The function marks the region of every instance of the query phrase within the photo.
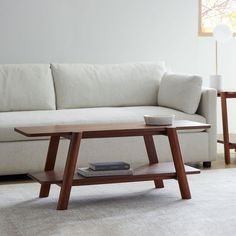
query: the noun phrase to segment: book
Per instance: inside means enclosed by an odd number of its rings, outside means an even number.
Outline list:
[[[132,169],[120,170],[113,170],[97,171],[93,170],[87,167],[85,168],[78,168],[77,173],[85,177],[87,177],[110,176],[127,175],[132,175],[133,173]]]
[[[130,169],[130,164],[125,162],[119,161],[117,162],[105,162],[91,163],[89,164],[89,168],[93,170],[99,171],[104,170],[125,170]]]

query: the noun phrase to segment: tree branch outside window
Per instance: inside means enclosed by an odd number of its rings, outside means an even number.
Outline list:
[[[233,28],[232,29],[234,33],[235,36],[236,32],[236,0],[199,0],[199,35],[202,36],[211,36],[214,28],[217,24],[223,23],[228,25]]]

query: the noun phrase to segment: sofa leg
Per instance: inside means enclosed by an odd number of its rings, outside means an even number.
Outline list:
[[[207,162],[203,162],[203,167],[206,168],[211,168],[211,161],[205,161]]]
[[[164,184],[162,179],[156,179],[155,181],[154,179],[155,187],[156,188],[164,188]]]

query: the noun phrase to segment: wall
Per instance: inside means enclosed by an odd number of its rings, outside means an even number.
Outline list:
[[[113,63],[134,61],[165,60],[169,68],[175,72],[194,73],[201,74],[204,78],[204,85],[208,86],[208,76],[214,72],[214,42],[213,38],[198,37],[197,33],[198,25],[198,0],[180,0],[176,1],[170,0],[39,0],[0,0],[0,63],[38,63],[61,62]],[[219,45],[219,69],[225,80],[225,88],[236,88],[236,62],[235,58],[236,44],[235,40],[226,45]],[[236,105],[230,104],[231,113],[236,117]],[[232,127],[236,132],[236,123],[232,120]],[[220,116],[219,117],[219,130],[221,129]]]

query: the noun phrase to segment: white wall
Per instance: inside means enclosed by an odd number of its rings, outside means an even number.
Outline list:
[[[208,85],[208,76],[214,72],[214,42],[213,38],[198,37],[197,33],[198,25],[198,0],[19,0],[0,0],[0,63],[34,63],[67,62],[110,63],[155,60],[164,59],[173,72],[196,73],[204,76],[204,85]],[[236,41],[234,40],[226,45],[219,45],[219,72],[225,77],[225,88],[236,88]],[[229,105],[236,120],[236,99],[235,104]],[[232,120],[232,127],[236,132],[236,122]],[[220,116],[219,118],[219,130],[221,129]]]

